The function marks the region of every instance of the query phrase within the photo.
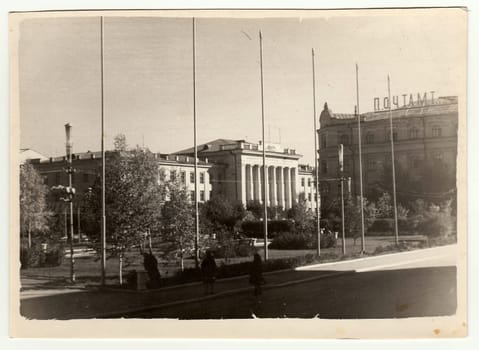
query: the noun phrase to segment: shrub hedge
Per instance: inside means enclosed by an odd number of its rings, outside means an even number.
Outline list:
[[[250,238],[263,238],[263,221],[244,221],[241,225],[242,230],[244,235]],[[289,220],[268,220],[268,229],[270,237],[274,237],[276,233],[289,232],[293,230],[293,223]]]
[[[315,236],[299,233],[286,232],[276,235],[269,247],[272,249],[312,249],[316,248],[316,244],[317,240]],[[337,240],[333,234],[322,234],[320,244],[322,248],[329,248],[335,246]]]
[[[294,268],[319,262],[325,262],[339,259],[335,253],[323,253],[320,259],[314,254],[307,254],[303,256],[268,260],[267,262],[263,262],[263,272],[268,272]],[[216,277],[218,279],[248,275],[250,271],[252,262],[243,262],[241,263],[217,266]],[[182,272],[178,272],[175,276],[163,279],[163,286],[171,285],[194,282],[201,281],[201,271],[193,268],[189,269],[186,269]]]
[[[242,243],[238,244],[233,242],[229,245],[217,246],[209,250],[213,253],[214,258],[223,258],[246,257],[254,255],[255,251],[256,251],[254,247],[247,244]]]
[[[394,219],[388,219],[376,219],[368,230],[368,233],[373,233],[376,235],[380,234],[387,235],[394,232]],[[406,233],[413,233],[417,231],[417,224],[418,226],[417,220],[413,219],[398,219],[398,227],[399,231]]]
[[[46,252],[43,251],[40,245],[33,245],[31,248],[23,247],[20,248],[20,260],[22,269],[34,267],[52,267],[59,266],[63,262],[64,256],[64,249],[63,245],[58,245],[50,247]]]

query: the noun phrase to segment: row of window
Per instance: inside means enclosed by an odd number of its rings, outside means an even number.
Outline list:
[[[376,140],[375,133],[371,132],[367,132],[365,135],[365,144],[371,144],[382,141]],[[420,136],[420,130],[414,127],[410,129],[408,135],[410,139],[418,139]],[[345,145],[350,144],[350,137],[346,134],[341,134],[338,139],[338,144],[342,144]],[[437,125],[432,127],[431,132],[432,130],[432,137],[442,137],[442,128]],[[327,135],[323,134],[321,137],[321,147],[324,148],[328,145],[327,139]],[[396,141],[398,140],[398,135],[395,130],[393,133],[393,140]],[[386,138],[388,142],[390,139],[390,133],[388,131]]]
[[[47,185],[56,185],[61,183],[62,179],[62,175],[63,173],[66,179],[67,174],[60,170],[59,171],[52,174],[52,176],[45,175],[43,176],[44,184]],[[81,173],[81,181],[84,183],[88,183],[92,181],[94,175],[87,173]],[[77,174],[73,173],[72,176],[72,181],[75,182],[75,177],[76,179]]]
[[[383,161],[376,159],[368,159],[364,164],[366,165],[366,169],[370,171],[380,170],[382,167]],[[418,168],[423,160],[423,158],[416,156],[408,156],[408,163],[409,167],[416,169]],[[431,154],[431,158],[436,161],[443,161],[443,153],[439,152],[435,152]],[[328,162],[324,160],[320,163],[321,167],[321,173],[326,174],[328,173]],[[350,167],[351,161],[344,159],[344,172],[350,172]]]
[[[201,190],[200,192],[199,190],[199,201],[205,202],[205,191]],[[195,199],[195,191],[190,191],[190,197],[193,202]],[[209,198],[212,198],[212,191],[209,191]]]
[[[186,184],[186,171],[181,171],[180,174],[180,180],[182,184]],[[199,176],[199,181],[200,185],[205,183],[205,173],[200,171]],[[173,171],[170,171],[170,181],[175,181],[177,178],[177,173],[175,170],[171,170]],[[189,182],[194,184],[195,180],[195,176],[194,172],[190,172],[189,175]],[[211,184],[211,177],[210,175],[209,181]]]

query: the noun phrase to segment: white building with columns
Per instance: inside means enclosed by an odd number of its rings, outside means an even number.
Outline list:
[[[240,140],[218,139],[198,146],[198,158],[206,158],[214,165],[209,169],[212,192],[212,196],[221,195],[232,200],[239,201],[245,205],[249,202],[256,201],[262,203],[266,202],[269,207],[281,207],[285,209],[291,208],[293,204],[297,202],[302,192],[309,208],[315,209],[315,188],[313,178],[313,168],[299,165],[298,162],[301,157],[294,149],[283,148],[278,144],[266,144],[266,162],[267,171],[265,180],[263,169],[263,145]],[[193,156],[194,152],[193,147],[175,153],[176,155]],[[266,191],[265,198],[263,198],[263,184],[265,184]]]

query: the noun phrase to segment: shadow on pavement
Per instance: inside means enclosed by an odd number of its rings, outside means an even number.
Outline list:
[[[138,292],[120,290],[92,290],[21,299],[20,314],[29,319],[121,318],[226,319],[276,318],[311,318],[315,317],[333,319],[386,318],[453,315],[456,309],[456,267],[433,267],[423,268],[355,273],[351,271],[296,271],[292,270],[265,275],[266,282],[262,296],[255,297],[247,276],[233,279],[219,280],[215,283],[215,295],[205,297],[202,283]]]

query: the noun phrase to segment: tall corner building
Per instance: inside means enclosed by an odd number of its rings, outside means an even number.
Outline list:
[[[392,111],[395,163],[412,173],[420,166],[421,162],[428,160],[441,160],[444,164],[452,169],[456,169],[458,117],[458,100],[456,96],[435,98],[417,95],[417,99],[412,95],[403,95],[403,99],[395,97],[395,107]],[[352,183],[351,190],[353,195],[359,195],[359,165],[358,122],[356,114],[333,113],[326,103],[320,117],[320,127],[317,131],[319,139],[319,168],[320,190],[322,200],[326,202],[338,198],[338,144],[344,144],[344,177],[351,177]],[[363,177],[364,195],[367,197],[372,184],[378,181],[383,171],[383,166],[391,161],[390,132],[390,118],[389,109],[386,98],[383,109],[379,104],[379,99],[375,99],[375,111],[360,114]],[[398,101],[404,101],[401,107]],[[435,177],[441,174],[430,174]]]

